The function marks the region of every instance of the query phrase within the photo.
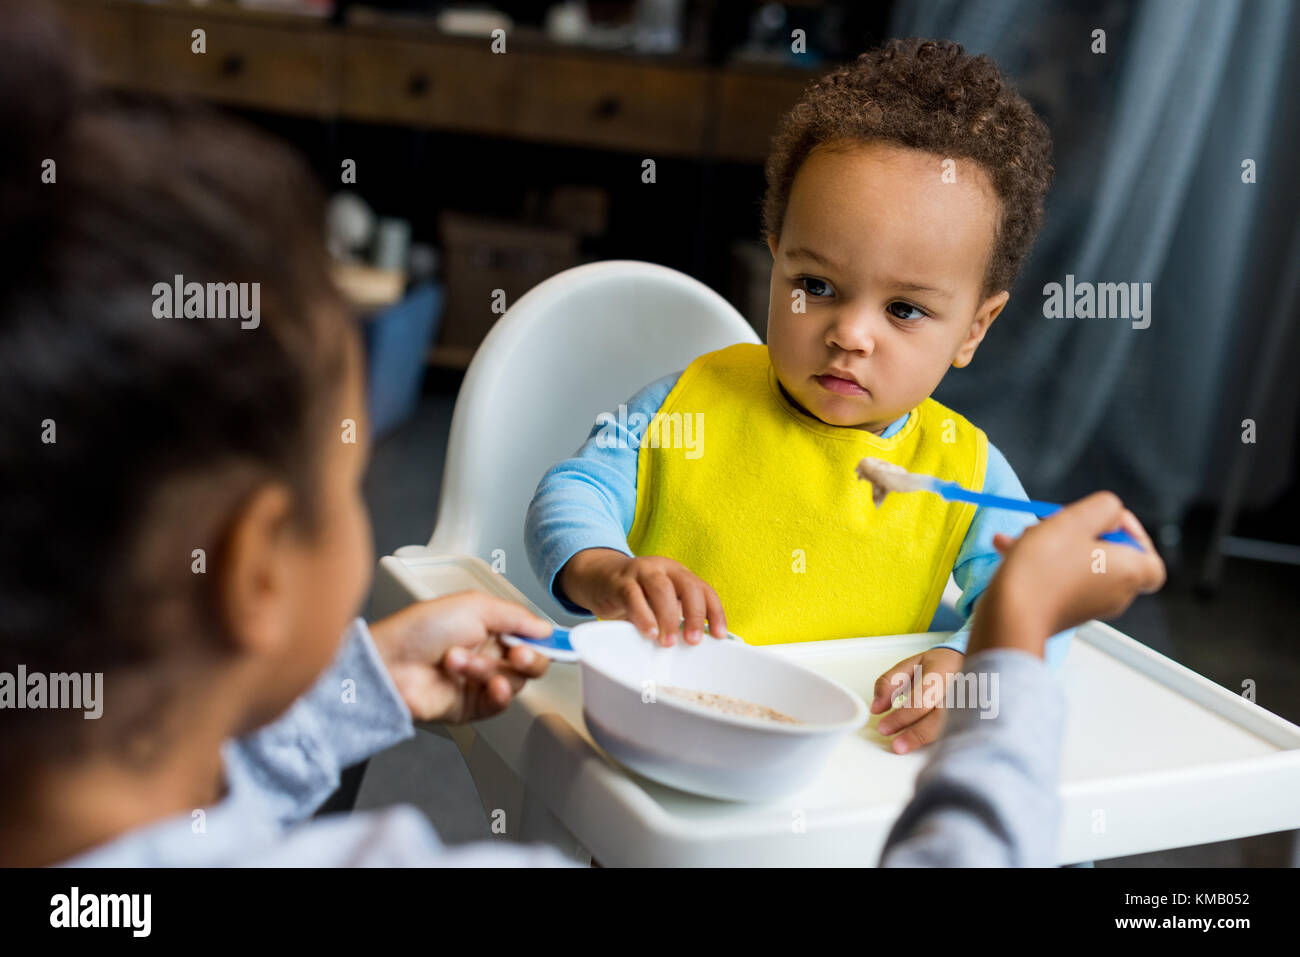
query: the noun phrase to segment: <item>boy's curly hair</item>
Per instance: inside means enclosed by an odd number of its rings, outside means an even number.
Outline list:
[[[815,82],[778,124],[765,167],[767,186],[762,208],[764,237],[779,236],[794,178],[807,156],[818,146],[843,143],[888,142],[946,157],[972,159],[988,173],[1002,206],[985,284],[985,294],[1010,288],[1043,222],[1043,200],[1053,176],[1050,135],[1044,123],[987,56],[970,56],[954,41],[898,38],[858,57],[855,62]]]

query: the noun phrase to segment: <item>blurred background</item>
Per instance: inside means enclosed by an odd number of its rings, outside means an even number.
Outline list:
[[[366,319],[376,446],[367,485],[378,555],[427,539],[433,527],[451,413],[461,376],[493,321],[491,290],[504,289],[509,304],[542,279],[579,263],[620,257],[658,262],[693,275],[722,294],[764,334],[770,257],[758,233],[764,154],[774,123],[813,78],[892,36],[947,37],[993,57],[1045,119],[1054,136],[1056,175],[1043,232],[1006,310],[970,368],[951,373],[935,395],[987,430],[1035,498],[1066,501],[1103,486],[1119,493],[1153,532],[1172,572],[1169,587],[1116,622],[1122,630],[1234,691],[1253,680],[1260,705],[1300,722],[1300,652],[1293,629],[1300,585],[1300,378],[1295,372],[1300,345],[1300,105],[1300,6],[1288,0],[927,0],[762,3],[737,0],[628,0],[471,4],[408,0],[248,0],[206,3],[57,0],[104,83],[128,92],[191,95],[230,110],[298,147],[332,198],[329,229],[341,281]],[[1083,282],[1152,283],[1151,325],[1139,329],[1120,319],[1045,319],[1042,288],[1069,275]],[[1287,864],[1289,836],[1265,836],[1107,864]],[[464,787],[427,762],[407,762],[419,782],[367,779],[362,802],[384,803],[385,789]],[[483,821],[434,821],[449,841],[480,836]],[[507,56],[491,51],[492,30],[505,30]],[[656,161],[655,185],[642,182],[643,159]]]

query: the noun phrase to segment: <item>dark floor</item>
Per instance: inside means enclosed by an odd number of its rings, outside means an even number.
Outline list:
[[[1219,591],[1209,598],[1198,596],[1192,586],[1204,546],[1210,515],[1194,513],[1183,533],[1184,553],[1169,553],[1170,581],[1160,594],[1138,600],[1115,624],[1119,629],[1233,691],[1241,692],[1243,680],[1254,680],[1258,704],[1293,722],[1300,723],[1300,642],[1293,629],[1300,591],[1300,567],[1229,559]],[[412,420],[375,444],[365,491],[374,523],[376,555],[386,555],[402,545],[425,543],[432,532],[454,399],[454,382],[440,384],[445,391],[426,391]],[[486,819],[454,744],[443,738],[425,733],[370,766],[357,805],[374,808],[402,800],[423,806],[444,838],[452,843],[489,835]],[[1099,862],[1099,866],[1164,867],[1290,866],[1293,862],[1292,832],[1288,832]]]

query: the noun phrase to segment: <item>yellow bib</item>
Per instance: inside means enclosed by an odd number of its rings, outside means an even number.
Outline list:
[[[644,435],[639,453],[636,512],[628,540],[633,554],[667,556],[684,564],[719,592],[730,629],[753,645],[924,631],[929,626],[974,513],[974,505],[948,502],[930,493],[891,493],[879,509],[872,506],[870,485],[856,478],[855,465],[869,455],[981,491],[987,459],[987,436],[966,419],[930,398],[920,403],[897,434],[887,440],[864,430],[828,425],[797,410],[781,392],[765,345],[739,344],[697,358],[682,374]]]

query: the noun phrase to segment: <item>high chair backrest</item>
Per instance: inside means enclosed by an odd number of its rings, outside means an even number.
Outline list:
[[[696,356],[736,343],[759,341],[753,327],[727,301],[703,283],[668,267],[639,261],[605,261],[571,268],[533,287],[497,321],[472,360],[460,390],[453,415],[436,524],[429,546],[435,552],[476,555],[491,564],[542,609],[566,625],[575,621],[546,592],[529,565],[523,542],[525,512],[542,474],[581,447],[601,411],[618,415],[618,406],[645,385],[666,374],[683,370]]]

